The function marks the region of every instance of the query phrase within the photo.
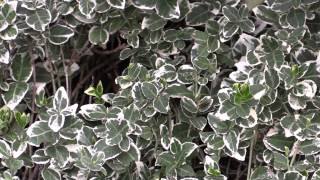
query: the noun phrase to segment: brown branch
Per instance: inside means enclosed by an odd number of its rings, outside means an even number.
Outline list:
[[[116,61],[111,64],[111,66],[109,61],[105,61],[105,62],[99,65],[94,67],[82,80],[78,83],[72,92],[71,98],[72,96],[73,98],[76,93],[77,92],[81,89],[87,80],[89,80],[94,73],[99,70],[103,68],[108,65],[110,65],[106,70],[104,71],[109,71],[113,69],[115,65],[116,65],[122,61]]]
[[[122,44],[120,45],[115,48],[111,50],[100,50],[96,48],[92,48],[92,50],[91,48],[92,52],[102,55],[108,55],[113,54],[119,51],[121,51],[121,50],[126,48],[127,46],[128,48],[127,44]]]

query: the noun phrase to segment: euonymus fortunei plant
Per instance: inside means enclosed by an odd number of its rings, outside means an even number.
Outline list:
[[[0,179],[45,180],[75,179],[80,180],[117,179],[130,180],[183,179],[188,180],[195,179],[218,180],[230,179],[265,180],[320,180],[320,2],[316,0],[0,0],[0,11]]]

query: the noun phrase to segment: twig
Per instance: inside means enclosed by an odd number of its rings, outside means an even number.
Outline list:
[[[295,161],[298,150],[300,143],[300,141],[298,140],[296,145],[295,148],[294,150],[293,148],[293,154],[292,158],[290,162],[290,169],[292,169],[292,167]]]
[[[47,45],[45,45],[45,52],[49,66],[50,66],[50,71],[51,81],[53,89],[54,94],[55,93],[57,88],[56,87],[55,78],[53,72],[53,67],[51,59],[49,55]]]
[[[75,97],[74,96],[83,86],[86,81],[90,79],[93,74],[98,70],[101,69],[107,65],[111,64],[110,63],[109,61],[105,61],[105,62],[99,65],[94,67],[82,80],[78,83],[72,92],[71,97]],[[113,69],[115,65],[116,65],[121,62],[120,61],[116,61],[104,71],[109,71]]]
[[[92,52],[102,55],[108,55],[113,54],[117,52],[123,50],[121,49],[125,49],[127,46],[127,44],[122,44],[120,45],[115,48],[111,50],[100,50],[96,48],[92,48],[92,50],[91,48]]]
[[[250,149],[249,160],[248,167],[247,180],[250,180],[251,170],[252,159],[253,157],[252,158],[253,154],[253,150],[256,139],[256,128],[254,131],[253,137],[254,136],[251,140]]]
[[[60,48],[60,54],[62,59],[63,69],[64,67],[65,78],[66,90],[69,97],[70,97],[70,91],[71,87],[70,89],[69,76],[69,65],[67,66],[65,61],[64,54],[62,49],[62,45]]]

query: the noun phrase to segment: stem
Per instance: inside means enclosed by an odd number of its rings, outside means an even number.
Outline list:
[[[298,139],[296,147],[293,147],[296,149],[293,149],[293,156],[290,162],[290,166],[289,164],[290,168],[291,169],[295,161],[298,150],[297,150],[300,144],[300,142]]]
[[[157,159],[157,155],[158,143],[159,145],[158,140],[157,134],[153,129],[153,133],[155,138],[155,149],[154,147],[155,151],[155,156]]]
[[[169,138],[171,141],[173,131],[174,123],[171,116],[171,115],[170,111],[168,114],[169,122]]]
[[[60,49],[60,53],[62,58],[63,69],[64,67],[65,78],[66,90],[69,97],[70,97],[70,90],[69,75],[69,64],[67,67],[65,60],[63,50],[61,45]]]
[[[45,52],[49,66],[50,66],[50,73],[52,86],[54,94],[55,94],[56,90],[57,90],[56,85],[55,78],[53,73],[54,69],[53,71],[53,66],[50,56],[48,52],[48,48],[46,44],[45,46]]]
[[[250,150],[249,158],[248,169],[247,176],[247,180],[250,180],[251,170],[252,158],[253,154],[253,150],[256,139],[256,130],[254,130],[254,132],[253,136],[255,136],[251,139]]]

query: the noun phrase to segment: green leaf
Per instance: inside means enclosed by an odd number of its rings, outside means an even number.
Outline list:
[[[55,142],[56,138],[55,135],[51,129],[49,128],[48,123],[47,121],[37,121],[31,125],[27,130],[27,134],[29,137],[30,138],[29,143],[33,145],[39,145],[43,142],[51,142],[51,143]]]
[[[306,19],[305,21],[305,15],[306,17],[304,10],[303,10],[299,8],[300,9],[291,9],[288,14],[286,19],[289,24],[294,28],[302,27],[305,23]]]
[[[155,6],[157,0],[132,0],[133,5],[139,8],[139,9],[148,10],[153,9]]]
[[[177,84],[171,84],[167,87],[166,91],[169,95],[170,97],[177,98],[187,97],[191,98],[193,96],[192,91],[188,90],[185,85]]]
[[[81,106],[81,110],[79,112],[86,120],[91,121],[95,121],[106,120],[107,118],[107,109],[104,105],[100,104],[89,104]]]
[[[45,155],[45,153],[43,149],[38,149],[38,151],[37,149],[31,157],[32,161],[37,164],[45,164],[49,162],[50,161],[50,157]]]
[[[33,68],[32,70],[31,60],[27,54],[26,53],[22,54],[16,54],[12,61],[11,70],[10,72],[12,77],[15,81],[26,82],[29,80],[32,74]]]
[[[174,156],[169,152],[165,151],[165,152],[160,153],[157,159],[156,165],[157,164],[164,166],[175,166],[173,162],[175,161]]]
[[[141,155],[140,151],[137,146],[133,143],[130,143],[130,149],[126,152],[122,152],[116,159],[123,164],[127,166],[129,166],[132,161],[139,161]]]
[[[108,4],[113,7],[116,8],[120,9],[124,9],[125,7],[126,0],[107,0]]]
[[[298,172],[296,171],[287,171],[284,175],[284,180],[307,180],[307,178],[308,177],[304,176]]]
[[[250,179],[253,180],[275,180],[276,178],[273,172],[272,171],[272,170],[265,166],[260,166],[256,168],[255,168],[251,175]]]
[[[121,150],[118,145],[111,146],[106,144],[106,140],[105,139],[101,139],[95,143],[94,148],[96,151],[100,151],[104,153],[105,155],[104,160],[108,160],[116,158],[121,152]]]
[[[9,63],[10,55],[9,51],[2,45],[0,45],[0,63],[7,64]]]
[[[189,112],[192,113],[196,113],[198,110],[197,104],[190,98],[186,97],[183,97],[181,100],[181,106]]]
[[[65,116],[61,114],[57,114],[59,113],[52,115],[51,114],[48,122],[48,124],[49,126],[52,131],[57,132],[62,128],[65,122]]]
[[[60,87],[56,92],[54,96],[53,105],[53,109],[58,110],[56,111],[61,112],[69,106],[69,98],[67,93],[64,87]]]
[[[193,166],[191,166],[187,164],[180,166],[177,170],[177,174],[182,177],[191,177],[196,175],[192,167]]]
[[[167,114],[170,109],[169,104],[169,95],[167,94],[162,94],[158,96],[153,100],[153,106],[155,109],[157,111],[161,113]]]
[[[273,155],[273,165],[276,170],[286,170],[288,168],[289,160],[286,156],[280,153],[276,152],[274,152]]]
[[[107,30],[102,26],[94,26],[90,29],[89,34],[89,40],[92,44],[97,45],[106,44],[108,42],[109,38],[109,34]]]
[[[123,108],[123,118],[129,122],[134,123],[138,120],[139,120],[141,115],[138,109],[139,108],[136,108],[132,103],[130,106]]]
[[[7,19],[3,16],[4,15],[0,13],[0,32],[6,29],[9,25],[9,23],[5,20]]]
[[[29,122],[30,118],[29,114],[27,114],[19,112],[15,112],[15,119],[17,123],[21,128],[25,128],[25,127]]]
[[[24,164],[23,160],[17,159],[10,157],[10,158],[3,161],[3,165],[4,163],[10,170],[11,174],[16,174],[18,170],[22,168]]]
[[[265,22],[271,24],[278,24],[279,18],[279,14],[278,14],[272,10],[268,7],[263,5],[259,5],[259,6],[256,7],[258,8],[253,9],[254,12],[257,17],[258,17]]]
[[[122,141],[123,137],[128,131],[129,128],[127,122],[122,120],[115,120],[111,119],[106,122],[106,135],[105,140],[106,138],[106,144],[110,146],[116,145],[120,143]]]
[[[269,87],[275,89],[279,86],[280,82],[280,79],[278,74],[277,71],[276,71],[273,69],[265,69],[264,75],[266,83]]]
[[[246,32],[251,32],[252,34],[255,30],[255,25],[251,20],[247,19],[246,20],[242,20],[239,24],[240,29]]]
[[[198,107],[197,107],[200,112],[205,112],[209,110],[213,103],[213,99],[209,96],[204,96],[198,103]]]
[[[38,9],[34,10],[31,14],[26,16],[26,21],[27,25],[31,27],[33,29],[37,31],[45,31],[45,27],[51,22],[52,17],[50,11],[47,9],[39,8],[41,9]]]
[[[149,99],[153,99],[158,95],[158,91],[157,87],[153,84],[149,82],[143,82],[141,85],[141,89],[144,96]]]
[[[187,15],[186,16],[186,23],[191,26],[198,26],[206,23],[213,14],[209,5],[205,3],[197,3],[197,2],[191,4],[191,8]]]
[[[23,82],[15,82],[9,84],[9,90],[5,93],[1,95],[1,96],[7,107],[8,107],[13,110],[23,99],[29,89],[29,85],[27,83]]]
[[[222,12],[225,17],[231,22],[236,22],[241,19],[241,18],[237,9],[234,7],[227,5],[228,6],[224,6],[222,9]]]
[[[45,153],[48,157],[49,156],[54,159],[56,164],[60,167],[62,168],[66,166],[68,162],[69,157],[69,153],[66,147],[59,145],[53,145],[55,146],[50,146],[45,149]]]
[[[194,150],[198,148],[198,145],[194,143],[190,142],[184,142],[182,145],[182,154],[184,157],[185,158],[190,156]]]
[[[315,139],[311,140],[306,140],[300,143],[299,148],[300,153],[304,155],[313,155],[318,153],[319,151],[320,153],[320,140],[318,139]]]
[[[285,12],[289,10],[290,8],[291,10],[292,4],[293,6],[292,0],[278,0],[274,1],[274,2],[271,7],[274,10],[280,12]]]
[[[16,19],[16,13],[14,9],[11,4],[7,3],[6,3],[2,5],[1,11],[3,16],[4,16],[5,20],[8,24],[13,24]]]
[[[226,134],[223,136],[223,140],[225,144],[226,148],[227,148],[233,153],[237,153],[238,151],[240,139],[240,135],[238,134],[233,130],[230,131]]]
[[[282,135],[278,134],[271,136],[266,136],[263,141],[266,146],[282,152],[285,152],[285,147],[289,147],[290,148],[292,147],[294,142],[294,138],[293,137],[287,138]]]
[[[194,117],[190,118],[190,123],[196,128],[200,130],[203,130],[205,127],[207,123],[207,119],[205,117],[199,116],[201,117]]]
[[[15,25],[10,25],[9,27],[0,33],[0,38],[4,40],[8,41],[16,39],[16,38],[18,35],[18,27]]]
[[[180,17],[180,10],[178,5],[178,1],[176,0],[167,0],[165,1],[161,0],[157,0],[157,2],[155,8],[158,15],[165,19],[171,19],[176,18],[176,19]]]
[[[3,159],[8,159],[11,155],[12,154],[11,149],[8,143],[3,140],[0,140],[0,158]]]
[[[231,37],[235,34],[236,34],[239,29],[239,26],[235,23],[231,22],[227,22],[223,27],[223,36],[227,38]]]
[[[151,14],[150,16],[144,17],[142,22],[141,25],[141,29],[145,29],[146,28],[152,30],[150,31],[155,31],[160,29],[164,27],[166,25],[167,21],[156,14]]]
[[[55,45],[60,45],[66,43],[74,34],[73,30],[67,26],[58,24],[50,28],[49,38],[49,42]]]
[[[96,6],[96,1],[94,0],[79,0],[79,9],[81,13],[82,14],[88,18],[91,18],[92,15]]]
[[[79,130],[79,131],[76,138],[79,145],[90,146],[94,144],[97,138],[96,138],[93,128],[91,128],[87,126],[82,126],[81,130]]]
[[[57,170],[49,168],[46,168],[41,171],[41,175],[44,180],[61,180],[61,176],[59,172]]]

